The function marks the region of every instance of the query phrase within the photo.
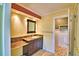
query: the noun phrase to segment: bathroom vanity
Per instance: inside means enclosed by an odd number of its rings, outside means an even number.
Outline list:
[[[23,55],[31,55],[36,52],[40,49],[42,49],[43,45],[43,37],[41,36],[34,36],[31,38],[23,38],[23,42],[24,40],[25,42],[30,44],[23,46]]]
[[[12,53],[11,53],[14,57],[14,55],[17,56],[24,55],[25,56],[29,56],[33,54],[39,50],[43,48],[43,35],[29,35],[31,36],[26,36],[14,38],[12,38],[12,42],[13,41],[11,46],[12,48]]]

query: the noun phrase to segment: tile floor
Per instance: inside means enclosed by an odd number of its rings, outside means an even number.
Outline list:
[[[53,56],[53,54],[47,51],[40,49],[42,50],[40,50],[31,56]]]
[[[57,47],[56,49],[56,53],[53,55],[58,56],[67,56],[67,53],[68,49],[67,48]]]
[[[40,50],[31,56],[67,56],[67,50],[68,49],[59,47],[56,49],[56,53],[54,54],[44,50]]]

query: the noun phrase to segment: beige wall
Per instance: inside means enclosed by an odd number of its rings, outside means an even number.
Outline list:
[[[25,35],[27,32],[26,26],[27,26],[25,22],[24,23],[25,19],[25,16],[12,12],[11,21],[11,36],[21,35],[21,34]]]
[[[27,19],[31,19],[31,20],[38,21],[39,19],[36,18],[32,16],[23,13],[16,10],[14,10],[12,9],[12,13],[11,13],[11,37],[25,36],[25,35],[30,35],[30,34],[27,34]],[[32,33],[32,34],[35,34],[35,33]],[[36,25],[37,26],[37,24]],[[37,29],[37,27],[36,28]],[[36,31],[37,31],[37,30]],[[36,32],[37,33],[37,32]]]
[[[67,15],[68,15],[68,8],[63,8],[54,12],[52,12],[47,15],[42,17],[42,20],[38,21],[37,24],[37,32],[42,33],[44,35],[43,44],[44,42],[43,46],[43,49],[47,50],[51,52],[54,52],[55,50],[55,41],[53,37],[53,18],[58,16]],[[70,15],[75,13],[74,10],[74,5],[73,3],[71,7],[69,7],[70,11],[70,13],[69,11]]]

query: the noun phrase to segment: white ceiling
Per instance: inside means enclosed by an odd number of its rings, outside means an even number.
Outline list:
[[[42,16],[47,15],[47,14],[55,11],[61,9],[66,8],[72,5],[73,4],[65,3],[19,3],[19,5],[21,5],[27,8],[28,8],[37,14]]]

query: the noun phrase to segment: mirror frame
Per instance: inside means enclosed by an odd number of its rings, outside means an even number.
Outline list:
[[[36,21],[35,21],[28,19],[27,20],[27,33],[36,33]],[[34,24],[34,31],[29,31],[29,22],[35,23]]]

